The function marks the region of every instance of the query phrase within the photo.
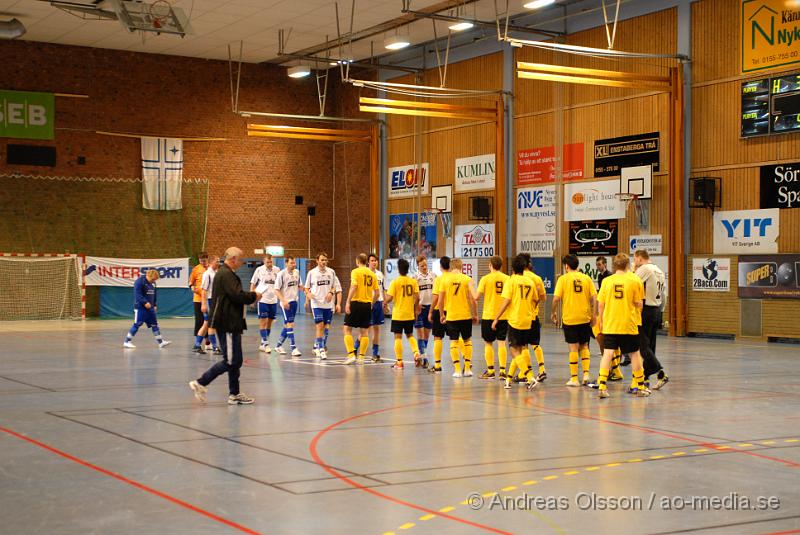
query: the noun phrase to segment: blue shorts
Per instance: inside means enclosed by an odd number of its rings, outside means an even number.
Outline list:
[[[143,307],[136,307],[134,310],[134,324],[139,325],[143,323],[147,325],[148,328],[157,327],[157,319],[155,311],[153,308],[147,309]]]
[[[384,301],[376,301],[373,305],[372,309],[370,325],[372,326],[379,325],[383,325],[385,320],[384,311]]]
[[[313,308],[312,306],[312,310],[314,317],[315,324],[323,323],[327,325],[331,324],[333,315],[333,310],[324,308]]]
[[[209,314],[211,310],[212,306],[212,300],[208,298],[207,303],[207,308],[206,312],[203,313],[203,317],[204,321],[208,321],[209,319]]]
[[[414,325],[415,328],[419,328],[432,329],[432,323],[428,320],[428,316],[431,306],[432,305],[422,305],[420,314],[416,318]]]
[[[277,310],[277,303],[273,303],[271,304],[259,302],[258,305],[258,317],[261,319],[275,319]]]
[[[292,323],[295,321],[295,317],[297,312],[298,302],[296,301],[290,301],[289,304],[289,310],[285,309],[281,306],[280,308],[283,314],[284,319],[284,323]]]

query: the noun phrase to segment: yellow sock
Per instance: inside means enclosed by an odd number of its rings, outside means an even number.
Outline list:
[[[464,342],[464,347],[463,351],[464,355],[464,367],[465,371],[471,370],[471,363],[473,352],[473,347],[471,339]]]
[[[494,373],[494,352],[492,344],[485,344],[484,356],[487,367],[487,369],[490,373]]]
[[[457,348],[461,351],[462,355],[465,351],[464,346],[465,348],[465,343],[463,339],[459,337]]]
[[[402,362],[403,358],[402,338],[396,338],[394,341],[394,348],[396,359],[398,363]]]
[[[600,368],[599,373],[598,382],[598,386],[599,390],[607,390],[607,385],[606,385],[608,377],[609,370],[605,368]]]
[[[419,354],[420,352],[418,343],[415,337],[411,336],[412,337],[408,337],[408,340],[412,350],[412,352],[415,356]]]
[[[363,359],[365,357],[369,343],[369,337],[365,336],[361,338],[360,337],[359,353],[359,357]]]
[[[443,349],[443,343],[441,339],[434,339],[434,351],[435,369],[441,369],[441,360]]]
[[[344,342],[347,352],[348,356],[355,356],[355,352],[354,339],[351,334],[344,335]]]
[[[538,344],[534,349],[534,353],[538,363],[539,373],[545,373],[545,367],[544,356],[543,351]]]
[[[515,357],[514,358],[512,354],[512,358],[509,366],[507,376],[512,379],[518,367],[518,360],[519,356]]]
[[[581,349],[579,353],[581,358],[582,370],[584,374],[588,374],[590,371],[590,352],[588,348]]]
[[[455,373],[461,373],[461,369],[460,356],[458,346],[458,344],[453,343],[450,349],[451,357],[453,362],[454,368]]]
[[[574,352],[570,351],[569,354],[569,365],[571,377],[571,380],[577,380],[578,368],[578,352]]]
[[[499,344],[498,350],[498,354],[500,369],[500,373],[505,373],[506,369],[507,359],[507,348],[505,344]]]
[[[640,370],[633,371],[633,376],[638,388],[641,390],[644,389],[644,372],[641,368]]]
[[[530,367],[531,363],[531,358],[530,353],[527,346],[518,357],[519,360],[518,365],[520,371],[518,377],[521,378],[525,378],[526,370]]]

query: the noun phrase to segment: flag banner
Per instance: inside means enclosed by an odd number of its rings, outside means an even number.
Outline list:
[[[182,139],[142,137],[141,142],[142,166],[142,194],[143,208],[151,210],[177,210],[182,209],[181,193],[183,165]]]
[[[157,283],[160,288],[188,288],[189,258],[151,259],[131,259],[96,257],[86,256],[85,282],[87,286],[128,286],[132,287],[136,279],[145,274],[150,269],[156,269],[160,276]]]

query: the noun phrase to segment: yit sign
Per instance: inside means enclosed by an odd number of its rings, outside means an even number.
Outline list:
[[[749,210],[718,212],[714,213],[714,254],[734,254],[742,252],[753,252],[776,253],[778,248],[777,242],[780,217],[778,209],[766,209],[762,210]]]

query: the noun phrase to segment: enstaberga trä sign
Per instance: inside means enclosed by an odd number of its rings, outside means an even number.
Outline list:
[[[795,163],[764,166],[760,167],[760,208],[779,208],[783,209],[800,208],[800,161]]]
[[[692,289],[695,291],[707,291],[726,292],[730,290],[730,258],[693,258],[692,263]]]
[[[495,190],[495,154],[487,154],[478,156],[456,159],[455,176],[455,189],[457,192],[468,191]]]

